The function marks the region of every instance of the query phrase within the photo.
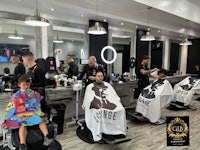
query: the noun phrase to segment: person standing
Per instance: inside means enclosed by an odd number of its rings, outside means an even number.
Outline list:
[[[91,83],[93,83],[96,79],[96,77],[95,76],[97,71],[101,71],[105,77],[105,70],[103,66],[104,65],[98,64],[97,65],[96,57],[94,56],[90,56],[88,60],[88,64],[86,64],[84,68],[83,69],[83,70],[78,78],[78,80],[82,79],[86,73],[86,86]]]
[[[45,70],[43,69],[39,66],[37,64],[35,61],[34,56],[32,52],[25,52],[22,54],[22,58],[25,65],[26,66],[28,67],[28,71],[27,74],[31,79],[31,87],[45,87],[46,85]]]
[[[78,76],[78,67],[76,63],[75,63],[73,58],[71,56],[67,56],[66,59],[66,63],[67,63],[69,67],[68,66],[68,71],[67,72],[68,78],[72,78],[74,76]]]
[[[14,70],[14,77],[12,79],[12,84],[13,88],[16,88],[18,85],[18,78],[23,74],[25,74],[26,70],[23,64],[22,62],[21,64],[20,57],[20,56],[15,54],[13,55],[11,55],[11,59],[12,63],[17,65]]]
[[[137,99],[139,95],[143,88],[144,88],[150,84],[149,79],[150,74],[156,71],[158,71],[158,68],[150,69],[148,68],[149,60],[149,56],[145,55],[142,58],[141,64],[139,64],[137,70],[136,68],[136,73],[138,80],[138,90],[136,96]]]

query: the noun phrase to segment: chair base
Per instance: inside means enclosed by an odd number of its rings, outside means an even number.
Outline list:
[[[169,107],[167,107],[168,109],[177,111],[180,110],[187,110],[194,111],[197,109],[195,107],[190,105],[184,106],[184,103],[179,102],[175,101],[177,102],[171,102]]]

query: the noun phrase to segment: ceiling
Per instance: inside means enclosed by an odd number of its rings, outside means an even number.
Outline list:
[[[133,33],[136,28],[146,29],[148,25],[148,12],[147,5],[152,7],[149,12],[149,25],[151,28],[151,33],[158,37],[163,36],[168,36],[173,39],[181,39],[180,35],[188,34],[192,38],[200,38],[200,1],[198,0],[98,0],[98,12],[97,9],[97,0],[38,0],[38,9],[42,17],[44,17],[50,20],[52,24],[58,26],[57,22],[63,22],[70,26],[76,25],[76,28],[88,28],[88,19],[96,19],[102,21],[106,20],[109,24],[109,28],[115,31],[122,31],[125,33]],[[8,19],[14,19],[15,17],[10,18],[5,15],[1,15],[0,21],[0,25],[14,23],[18,24],[21,26],[25,26],[23,20],[24,16],[33,15],[36,8],[36,0],[1,0],[0,11],[4,11],[23,15],[21,21],[16,22],[8,21]],[[54,27],[55,30],[59,30],[62,28]],[[54,11],[51,11],[53,7]],[[189,22],[185,21],[189,19]],[[82,32],[81,30],[76,32]]]

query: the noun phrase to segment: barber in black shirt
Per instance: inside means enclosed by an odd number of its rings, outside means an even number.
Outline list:
[[[77,64],[76,64],[71,56],[67,56],[66,59],[66,61],[69,67],[68,68],[68,73],[67,71],[68,78],[72,78],[74,76],[78,76],[78,68]]]
[[[138,93],[139,91],[138,96],[139,94],[142,90],[144,88],[150,84],[149,79],[150,74],[153,72],[158,70],[158,68],[150,69],[148,67],[149,61],[149,57],[146,55],[145,54],[142,58],[142,60],[141,65],[140,63],[136,71],[137,76],[138,80],[138,91],[139,89]]]
[[[95,76],[97,71],[101,71],[104,75],[105,77],[105,70],[103,66],[104,65],[98,64],[97,65],[96,58],[95,56],[90,56],[88,62],[89,63],[84,66],[86,67],[84,67],[82,72],[78,78],[79,80],[82,79],[85,74],[86,74],[86,85],[87,85],[95,81],[96,81],[96,80]]]
[[[15,88],[19,85],[17,84],[18,82],[18,78],[23,74],[25,74],[26,70],[24,66],[21,62],[20,60],[20,56],[15,54],[11,56],[11,59],[12,63],[17,65],[14,70],[14,77],[12,79],[12,84],[13,88]]]
[[[25,52],[22,54],[22,58],[25,65],[26,66],[29,68],[27,73],[28,75],[31,79],[31,87],[45,87],[46,85],[45,70],[44,70],[39,66],[37,64],[34,59],[34,57],[32,53],[30,52]]]

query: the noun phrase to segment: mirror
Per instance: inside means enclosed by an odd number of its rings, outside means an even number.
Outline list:
[[[113,68],[113,72],[117,74],[123,74],[125,72],[130,72],[130,68],[127,60],[130,58],[130,50],[131,42],[130,44],[131,39],[130,32],[129,34],[125,33],[127,34],[112,34],[112,38],[113,46],[116,50],[117,52],[117,58],[115,62],[114,63]]]

